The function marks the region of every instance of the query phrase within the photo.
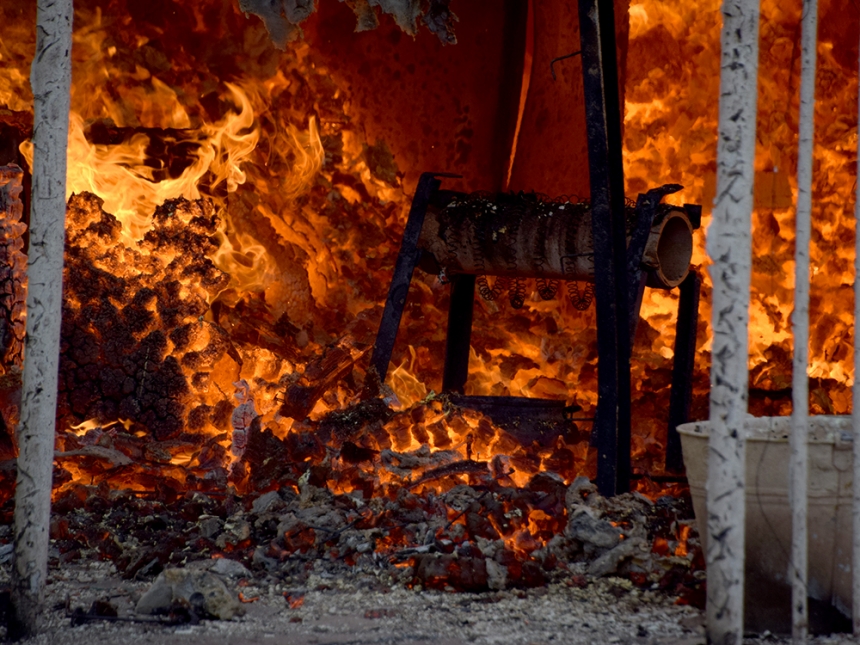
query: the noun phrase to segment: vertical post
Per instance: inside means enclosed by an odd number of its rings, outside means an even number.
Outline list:
[[[748,398],[748,334],[751,263],[751,219],[753,195],[758,60],[759,0],[724,0],[722,6],[721,71],[717,160],[717,187],[712,221],[707,241],[707,250],[712,261],[711,272],[713,284],[713,339],[710,402],[711,430],[707,482],[708,531],[707,548],[707,639],[710,644],[741,645],[743,634],[745,519],[745,446],[744,427]]]
[[[34,157],[33,161],[26,331],[24,362],[15,513],[15,559],[12,575],[12,610],[9,616],[9,635],[13,638],[29,637],[38,631],[47,571],[51,488],[54,448],[62,295],[62,277],[65,227],[67,150],[70,103],[73,0],[37,0],[36,49],[30,77],[34,98]]]
[[[697,337],[698,311],[700,296],[700,279],[696,270],[692,269],[685,280],[681,283],[674,351],[665,465],[666,470],[680,472],[684,468],[681,442],[677,427],[689,420],[693,388],[692,377],[694,368]]]
[[[603,495],[610,496],[630,490],[630,331],[629,300],[626,267],[626,243],[620,101],[616,56],[613,0],[579,0],[579,15],[589,161],[595,276],[595,295],[598,324],[598,409],[596,423],[598,458],[597,487]]]
[[[793,336],[792,411],[790,443],[789,493],[792,517],[792,534],[790,575],[792,590],[792,641],[796,644],[805,643],[808,635],[807,578],[808,545],[807,538],[808,482],[808,377],[809,307],[810,265],[809,251],[811,231],[811,199],[813,164],[815,86],[817,42],[817,0],[803,0],[801,71],[798,157],[798,196],[796,212],[795,285],[795,300],[792,321]]]

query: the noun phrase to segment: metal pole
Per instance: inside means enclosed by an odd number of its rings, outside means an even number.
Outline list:
[[[473,316],[476,275],[457,275],[452,278],[451,285],[451,294],[442,385],[442,392],[455,392],[459,394],[464,394],[468,373],[468,368],[470,352],[470,344]]]
[[[803,0],[798,163],[798,198],[796,212],[795,285],[795,300],[792,318],[793,339],[792,414],[790,442],[791,454],[789,478],[792,525],[791,566],[790,574],[792,589],[792,642],[798,644],[806,642],[808,633],[807,583],[808,574],[807,531],[808,483],[808,377],[809,307],[811,211],[814,129],[814,106],[817,36],[817,0]]]
[[[717,159],[717,188],[712,220],[707,241],[713,287],[712,323],[713,333],[710,403],[711,428],[707,484],[707,638],[709,643],[724,645],[741,645],[743,634],[745,535],[745,420],[748,402],[748,334],[751,264],[751,219],[753,196],[758,63],[759,1],[755,0],[724,0],[722,7],[721,69]]]
[[[628,491],[630,483],[630,333],[624,204],[624,184],[621,139],[621,121],[615,41],[614,7],[611,0],[579,0],[579,13],[593,226],[592,230],[595,266],[595,295],[598,323],[598,408],[596,426],[598,457],[597,484],[601,494],[609,496]]]
[[[667,471],[680,472],[684,469],[681,441],[677,426],[689,420],[693,387],[692,378],[694,369],[697,335],[698,312],[700,295],[700,277],[694,268],[681,285],[675,339],[669,413],[665,466]]]
[[[370,363],[371,368],[375,369],[380,385],[385,382],[390,361],[414,270],[420,258],[418,243],[428,205],[433,194],[440,187],[441,182],[437,177],[451,177],[452,175],[441,173],[423,173],[416,188],[403,236],[392,279],[375,343]]]

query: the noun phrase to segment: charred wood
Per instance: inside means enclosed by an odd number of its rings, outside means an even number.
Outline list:
[[[23,171],[16,166],[0,166],[0,374],[8,374],[22,368],[25,326],[24,315],[26,304],[26,267],[27,257],[24,251],[24,234],[27,228],[23,221],[23,204],[20,198],[23,187]]]
[[[366,433],[369,426],[382,426],[394,417],[394,413],[380,398],[372,398],[340,410],[332,411],[320,420],[317,433],[321,440],[325,442],[333,441],[342,444],[343,457],[350,463],[356,463],[367,460],[366,448],[360,446],[362,437]]]
[[[357,361],[369,350],[369,346],[357,342],[350,336],[345,336],[332,345],[326,348],[322,354],[310,362],[298,380],[287,388],[280,411],[281,415],[299,420],[306,418],[318,400],[339,380],[351,371]]]
[[[466,474],[486,477],[489,476],[490,472],[486,463],[472,460],[462,460],[426,471],[415,481],[410,484],[408,488],[414,488],[420,485],[443,478],[454,475]]]
[[[448,275],[465,274],[500,276],[506,278],[538,278],[544,281],[542,289],[548,297],[552,291],[547,280],[594,281],[595,264],[591,225],[591,206],[588,202],[551,201],[534,194],[476,194],[455,199],[442,209],[428,208],[419,244]],[[692,225],[686,212],[681,208],[662,205],[647,236],[642,262],[649,270],[649,286],[672,289],[686,277],[692,255]],[[624,212],[628,242],[636,223],[636,209],[628,205]]]
[[[236,344],[267,349],[277,355],[296,363],[302,355],[297,339],[303,330],[293,324],[284,316],[277,320],[273,320],[263,301],[258,298],[246,297],[241,299],[233,305],[229,305],[218,299],[212,305],[213,319],[224,328],[232,342]],[[235,360],[241,363],[238,353]]]

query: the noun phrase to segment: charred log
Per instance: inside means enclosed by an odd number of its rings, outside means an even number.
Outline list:
[[[594,255],[591,226],[591,208],[587,202],[548,201],[534,194],[508,194],[490,195],[478,193],[463,199],[454,200],[441,210],[428,209],[419,244],[448,275],[459,274],[493,275],[508,278],[533,278],[594,282]],[[677,207],[661,206],[646,243],[643,262],[649,269],[649,285],[662,288],[676,287],[687,276],[693,248],[692,226],[685,211]],[[629,205],[625,212],[628,240],[636,221],[636,210]]]

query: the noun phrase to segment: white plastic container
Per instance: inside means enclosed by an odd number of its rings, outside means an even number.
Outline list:
[[[747,629],[757,631],[790,632],[790,590],[788,573],[791,538],[791,515],[788,497],[788,480],[790,417],[749,418],[746,425],[746,583],[745,620]],[[808,516],[810,617],[812,629],[829,633],[839,628],[851,613],[852,495],[852,439],[851,418],[846,416],[817,416],[810,419],[809,462],[810,479]],[[706,546],[706,491],[709,421],[679,425],[686,469],[703,546]]]

